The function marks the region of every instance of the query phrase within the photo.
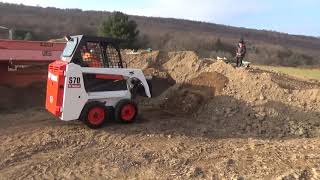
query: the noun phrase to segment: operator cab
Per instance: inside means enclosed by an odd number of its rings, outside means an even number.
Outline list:
[[[121,43],[121,40],[112,38],[97,37],[93,37],[82,35],[78,35],[76,36],[66,36],[65,38],[67,41],[65,48],[61,56],[62,60],[69,63],[74,63],[79,65],[82,67],[107,68],[124,68],[119,47],[119,43]]]
[[[80,67],[99,68],[124,68],[119,46],[120,43],[124,42],[123,40],[112,38],[98,37],[94,37],[83,35],[78,35],[74,36],[66,36],[65,38],[67,41],[65,48],[60,59],[68,63],[72,63],[82,66]],[[116,91],[125,90],[129,87],[130,90],[133,95],[138,94],[146,96],[143,86],[140,81],[134,78],[127,80],[122,78],[118,76],[102,76],[94,74],[83,73],[83,77],[85,85],[86,92]],[[147,80],[150,87],[151,87],[151,80]]]
[[[68,63],[72,63],[80,65],[81,67],[98,68],[124,68],[122,60],[120,51],[119,44],[122,40],[112,38],[98,37],[92,37],[84,35],[77,35],[75,36],[66,36],[65,38],[67,41],[65,48],[61,56],[62,60]],[[116,76],[109,78],[104,78],[95,74],[83,73],[83,77],[86,91],[89,92],[114,91],[125,90],[127,89],[127,83],[125,79],[120,79]]]

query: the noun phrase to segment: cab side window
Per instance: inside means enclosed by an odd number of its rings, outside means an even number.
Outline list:
[[[119,52],[113,45],[109,44],[106,46],[105,47],[105,52],[107,59],[109,69],[110,68],[124,68],[122,67],[122,63],[121,61]]]

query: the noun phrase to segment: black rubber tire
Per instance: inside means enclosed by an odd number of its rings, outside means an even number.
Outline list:
[[[101,127],[102,127],[108,118],[109,114],[108,115],[109,111],[106,108],[103,103],[99,102],[90,102],[86,104],[81,114],[80,119],[82,122],[90,128],[93,129],[97,129]],[[92,123],[89,118],[89,114],[92,109],[97,108],[101,110],[102,111],[103,109],[104,116],[103,120],[97,123]]]
[[[115,119],[117,122],[124,123],[132,123],[136,121],[136,118],[138,114],[138,109],[137,104],[133,101],[129,99],[123,99],[125,100],[120,100],[117,104],[115,108]],[[131,105],[134,109],[135,113],[132,118],[129,119],[131,120],[125,119],[122,117],[122,109],[127,105]]]

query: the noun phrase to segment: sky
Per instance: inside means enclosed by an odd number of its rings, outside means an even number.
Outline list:
[[[270,30],[292,34],[305,35],[320,37],[320,0],[148,0],[62,0],[0,0],[4,2],[45,7],[70,8],[76,8],[86,10],[119,11],[133,15],[137,15],[159,17],[165,17],[185,19],[208,22],[233,26],[260,29]]]

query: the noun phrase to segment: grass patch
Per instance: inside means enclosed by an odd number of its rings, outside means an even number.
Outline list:
[[[315,79],[320,80],[320,69],[302,68],[287,67],[275,66],[268,66],[256,65],[252,67],[256,67],[261,69],[270,71],[274,71],[286,74],[300,78],[302,78]]]

